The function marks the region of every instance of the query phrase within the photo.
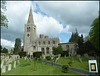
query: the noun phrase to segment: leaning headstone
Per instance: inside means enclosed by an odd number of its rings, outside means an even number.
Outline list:
[[[77,55],[77,58],[80,58],[81,55]]]
[[[83,59],[79,58],[79,61],[82,62],[82,60]]]
[[[16,60],[14,63],[14,67],[16,70]]]
[[[11,69],[11,64],[9,64],[8,67],[8,71],[12,70]]]
[[[19,62],[21,61],[17,60],[17,64],[21,63]]]
[[[2,66],[2,73],[5,73],[6,71],[6,66]]]
[[[56,57],[55,63],[59,60],[59,56],[57,59]]]

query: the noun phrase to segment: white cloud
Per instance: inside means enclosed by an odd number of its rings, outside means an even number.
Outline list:
[[[1,45],[4,47],[14,47],[14,42],[9,41],[4,39],[1,39]]]
[[[66,26],[63,30],[62,32],[67,33],[72,33],[68,31],[70,30],[69,29],[70,27],[71,26],[67,25]]]
[[[33,11],[34,17],[34,21],[37,27],[37,35],[42,34],[49,35],[47,36],[53,37],[57,36],[57,34],[61,33],[61,32],[63,29],[63,25],[62,24],[58,24],[60,23],[52,17],[50,17],[44,16],[39,13],[34,13]]]
[[[1,35],[2,39],[4,39],[2,43],[5,47],[6,46],[8,45],[4,43],[7,42],[9,42],[8,46],[12,46],[10,44],[14,41],[15,41],[16,38],[21,38],[22,42],[24,38],[24,24],[26,24],[28,19],[30,9],[30,5],[32,4],[30,0],[30,2],[26,1],[25,2],[23,1],[7,1],[7,8],[6,15],[9,21],[8,25],[8,29],[2,29],[2,33]],[[34,23],[36,24],[37,35],[39,36],[39,34],[49,35],[47,36],[52,37],[56,37],[57,35],[57,34],[61,33],[62,29],[63,31],[63,26],[62,24],[58,24],[60,23],[55,19],[53,17],[49,17],[45,16],[40,13],[37,13],[33,12]],[[36,4],[32,5],[32,8],[34,12],[35,7],[36,9],[35,5]],[[23,43],[22,44],[23,46]]]
[[[57,20],[61,21],[64,25],[68,25],[69,23],[70,27],[68,31],[70,32],[74,32],[73,31],[76,27],[79,31],[80,29],[79,33],[83,33],[88,34],[89,31],[87,30],[91,27],[90,26],[95,18],[97,18],[99,14],[99,1],[56,1],[50,2],[48,1],[44,3],[43,2],[41,3],[42,2],[37,2],[39,5],[40,9],[46,13],[47,14],[51,16]],[[79,27],[83,26],[84,28],[87,27],[87,29],[83,30],[81,29],[84,29]]]

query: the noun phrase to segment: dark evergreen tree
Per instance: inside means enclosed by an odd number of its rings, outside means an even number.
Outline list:
[[[70,37],[69,42],[78,42],[78,38],[79,39],[77,28],[75,33],[72,32],[71,39]]]
[[[21,39],[20,38],[16,38],[15,43],[14,52],[15,54],[21,51]]]
[[[84,48],[83,37],[82,33],[80,38],[79,36],[78,43],[78,47],[77,54],[83,55],[85,53]]]

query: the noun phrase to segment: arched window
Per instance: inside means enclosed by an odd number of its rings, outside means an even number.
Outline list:
[[[55,41],[53,41],[53,44],[55,44]]]
[[[46,48],[46,53],[49,54],[49,47]]]
[[[42,54],[46,54],[44,52],[44,48],[41,48],[42,52]]]
[[[48,44],[50,44],[50,41],[48,41]]]
[[[43,41],[43,44],[45,44],[45,41]]]
[[[33,49],[36,49],[35,45],[34,47],[33,45]]]
[[[27,32],[30,32],[30,27],[27,27]]]
[[[41,45],[41,42],[39,42],[39,45]]]

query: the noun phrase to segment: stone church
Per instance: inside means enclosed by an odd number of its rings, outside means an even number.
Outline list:
[[[35,26],[32,12],[32,8],[30,8],[29,16],[28,19],[27,24],[24,25],[24,50],[27,54],[27,55],[31,54],[29,55],[33,55],[33,52],[40,51],[41,51],[43,55],[47,56],[48,55],[52,55],[52,49],[53,47],[57,47],[59,42],[59,38],[50,38],[47,36],[42,35],[44,34],[40,34],[40,36],[38,39],[36,32],[36,24]]]

